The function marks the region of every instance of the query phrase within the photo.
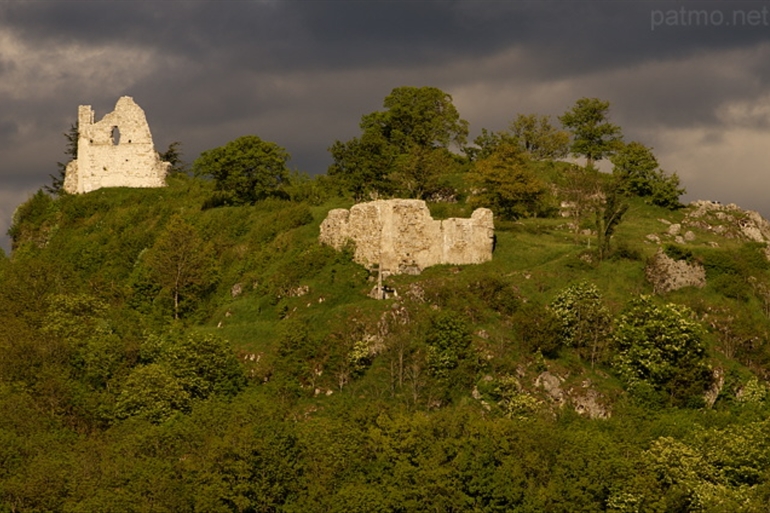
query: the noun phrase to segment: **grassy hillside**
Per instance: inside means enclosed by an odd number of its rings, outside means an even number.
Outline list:
[[[770,437],[767,400],[770,268],[763,243],[747,240],[739,230],[744,214],[692,218],[693,207],[671,211],[633,197],[613,236],[610,256],[598,261],[593,218],[587,217],[577,231],[558,211],[559,195],[550,198],[552,216],[496,221],[497,242],[492,261],[480,265],[431,267],[418,276],[393,276],[385,281],[399,297],[378,301],[368,297],[376,276],[353,262],[351,250],[338,252],[317,243],[319,226],[329,209],[351,206],[352,200],[330,194],[264,200],[252,206],[204,208],[214,184],[177,174],[164,189],[104,189],[83,195],[52,198],[40,192],[19,208],[11,232],[15,249],[0,265],[0,511],[765,511],[770,495]],[[660,247],[671,257],[704,266],[707,284],[655,296],[644,269]],[[694,327],[695,344],[681,349],[678,328],[654,316],[632,328],[639,296],[652,295],[651,305]],[[660,354],[632,353],[621,338],[655,331],[664,335]],[[471,210],[461,194],[459,202],[430,204],[434,217],[467,216]],[[668,227],[679,222],[692,240],[678,242]],[[539,168],[541,178],[556,183],[560,167]],[[170,279],[183,262],[192,262],[183,280]]]

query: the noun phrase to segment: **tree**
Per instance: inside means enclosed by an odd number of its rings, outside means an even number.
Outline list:
[[[694,318],[694,313],[684,306],[669,303],[661,305],[655,304],[650,296],[643,295],[631,302],[628,309],[619,319],[613,339],[617,354],[612,364],[631,392],[640,395],[646,395],[651,391],[668,396],[668,401],[674,405],[685,405],[700,398],[710,383],[710,372],[705,362],[706,350],[703,340],[705,333],[703,328]]]
[[[392,90],[382,103],[386,110],[374,112],[363,116],[360,124],[362,135],[345,143],[336,141],[329,150],[334,160],[328,171],[329,175],[338,178],[359,200],[368,195],[385,195],[398,194],[410,197],[426,197],[440,187],[440,178],[447,170],[458,166],[449,151],[450,145],[460,147],[467,141],[468,123],[460,118],[450,95],[434,87],[400,87]]]
[[[117,418],[126,418],[132,416],[139,416],[156,423],[166,420],[176,411],[185,411],[189,410],[190,396],[184,389],[179,380],[175,378],[165,366],[155,363],[136,367],[127,378],[116,401],[115,411]]]
[[[517,148],[509,145],[503,145],[496,149],[489,157],[476,161],[472,170],[470,179],[478,191],[470,200],[474,206],[491,208],[499,217],[506,219],[516,219],[526,215],[536,214],[541,208],[542,201],[547,191],[546,187],[527,167],[527,159]]]
[[[617,179],[621,190],[627,193],[641,197],[650,197],[650,202],[655,205],[673,209],[681,207],[679,197],[685,193],[685,189],[679,187],[679,178],[676,174],[668,175],[658,167],[658,163],[651,149],[636,141],[622,145],[616,154],[610,158],[614,166],[613,173]]]
[[[510,123],[510,133],[518,142],[521,148],[534,160],[552,160],[565,157],[569,149],[569,133],[558,129],[552,125],[548,116],[538,116],[534,114],[527,115],[519,114],[515,120]]]
[[[581,357],[589,359],[593,366],[601,357],[610,333],[611,316],[597,287],[586,282],[582,282],[566,288],[560,292],[551,304],[551,308],[561,324],[561,335],[565,345],[575,348]]]
[[[596,208],[595,212],[596,218],[597,243],[598,255],[600,261],[609,256],[611,239],[616,229],[629,207],[628,203],[623,202],[620,195],[615,181],[611,181],[606,183],[603,189],[603,201],[596,203]]]
[[[618,152],[609,158],[614,166],[613,173],[619,181],[624,191],[637,196],[650,196],[652,192],[652,183],[655,177],[655,171],[658,167],[658,163],[651,149],[636,141],[621,145]]]
[[[471,341],[471,333],[465,321],[454,312],[441,312],[432,322],[426,341],[429,347],[428,356],[428,364],[434,376],[440,379],[445,379],[449,377],[449,372],[456,368],[461,361],[467,357]]]
[[[400,87],[394,89],[384,100],[383,105],[387,110],[383,112],[376,112],[362,117],[361,127],[365,130],[373,129],[383,134],[391,144],[395,145],[403,152],[414,146],[425,148],[447,148],[453,144],[460,146],[466,142],[468,131],[468,122],[460,118],[459,114],[452,102],[452,96],[434,87]]]
[[[43,187],[49,193],[59,195],[63,193],[63,188],[67,164],[72,160],[77,158],[79,133],[78,126],[77,122],[70,126],[69,131],[62,133],[67,141],[64,152],[69,158],[66,163],[57,162],[58,175],[49,175],[52,180],[52,184]]]
[[[617,150],[622,138],[620,127],[609,122],[608,117],[610,103],[596,98],[580,98],[572,109],[559,117],[564,127],[571,131],[573,138],[571,149],[573,155],[586,157],[586,167],[592,167],[595,162],[613,154]]]
[[[153,246],[146,252],[145,261],[152,277],[173,299],[175,319],[179,319],[184,300],[192,300],[198,297],[216,282],[216,269],[212,247],[201,239],[194,227],[186,222],[179,215],[174,215]]]
[[[289,176],[286,163],[290,156],[286,150],[274,143],[265,141],[256,136],[242,136],[220,147],[205,151],[193,162],[193,171],[196,176],[211,176],[216,182],[216,190],[219,194],[217,203],[238,205],[251,204],[277,194]]]
[[[168,162],[171,166],[169,172],[172,173],[183,173],[187,172],[187,166],[182,159],[181,144],[178,140],[174,142],[170,143],[167,150],[159,155],[161,161]]]

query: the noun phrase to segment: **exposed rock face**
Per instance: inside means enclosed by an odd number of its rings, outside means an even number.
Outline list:
[[[74,194],[86,193],[104,187],[165,187],[165,178],[170,164],[161,161],[154,147],[149,127],[143,110],[128,95],[119,99],[113,112],[107,114],[100,122],[94,122],[94,112],[90,106],[80,105],[78,115],[78,129],[79,133],[77,158],[68,164],[63,187],[66,192]]]
[[[645,269],[645,274],[648,280],[652,283],[655,293],[662,294],[674,290],[689,286],[694,286],[700,288],[706,285],[706,275],[705,270],[701,265],[695,264],[691,264],[684,260],[675,260],[666,255],[660,248]]]
[[[330,211],[320,227],[320,241],[339,250],[350,240],[355,243],[355,261],[371,269],[378,265],[388,274],[419,273],[426,267],[441,264],[478,264],[492,259],[494,229],[492,212],[485,208],[476,209],[469,219],[456,218],[433,220],[424,200],[391,199],[374,201],[355,205],[350,210],[338,209]]]
[[[744,210],[734,204],[724,205],[710,201],[698,200],[689,204],[694,209],[683,219],[683,224],[719,234],[727,238],[734,238],[757,242],[770,242],[770,222],[754,211]]]

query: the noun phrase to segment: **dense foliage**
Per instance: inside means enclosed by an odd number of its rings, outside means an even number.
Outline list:
[[[272,142],[264,141],[256,136],[242,136],[220,147],[205,151],[193,162],[193,171],[196,176],[212,177],[216,183],[216,194],[211,201],[213,205],[233,205],[250,204],[277,194],[288,178],[288,170],[286,166],[289,155],[285,149]]]
[[[650,165],[615,162],[628,172],[622,178],[551,159],[563,153],[564,134],[543,117],[519,117],[508,132],[488,132],[464,155],[450,153],[449,146],[462,144],[468,131],[447,95],[434,88],[398,88],[385,102],[385,111],[366,116],[361,138],[337,145],[336,172],[314,178],[284,172],[285,150],[253,136],[205,153],[197,162],[198,177],[174,172],[164,189],[103,189],[80,195],[50,196],[41,190],[17,209],[10,232],[14,252],[0,264],[0,512],[248,511],[253,512],[377,511],[576,512],[766,511],[770,493],[770,268],[764,243],[747,242],[739,230],[752,220],[738,212],[729,238],[707,228],[708,217],[687,218],[692,209],[671,210],[628,188]],[[377,276],[352,261],[352,246],[338,252],[317,242],[319,226],[330,209],[348,206],[367,193],[429,195],[409,184],[433,158],[454,163],[439,174],[451,195],[431,195],[434,217],[468,216],[476,205],[496,210],[494,259],[479,265],[431,267],[421,274],[384,277],[394,297],[377,301],[368,296]],[[660,246],[671,258],[704,266],[708,285],[654,296],[643,270]],[[668,230],[675,222],[696,237],[678,241]],[[730,213],[714,218],[729,227]]]
[[[440,193],[445,184],[444,177],[460,166],[449,149],[450,145],[461,146],[465,143],[468,133],[468,122],[460,118],[449,94],[433,87],[400,87],[394,89],[383,101],[384,111],[377,111],[363,116],[360,124],[362,135],[347,142],[336,141],[329,150],[334,161],[328,172],[330,176],[335,177],[359,200],[371,195],[393,195],[412,198],[424,198]]]

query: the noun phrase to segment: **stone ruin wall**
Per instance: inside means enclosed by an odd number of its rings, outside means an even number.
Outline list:
[[[144,111],[134,101],[131,97],[125,96],[119,99],[114,110],[106,115],[102,120],[95,122],[93,109],[87,105],[80,105],[78,115],[78,130],[79,134],[77,158],[68,164],[63,188],[66,192],[74,194],[86,193],[104,187],[133,187],[140,188],[165,186],[165,180],[170,164],[161,161],[154,147],[151,134]]]
[[[350,210],[336,209],[330,211],[320,227],[320,241],[340,250],[351,240],[355,245],[354,260],[372,270],[379,265],[385,274],[418,273],[427,267],[440,264],[476,264],[491,260],[492,256],[494,231],[493,214],[489,209],[481,208],[474,211],[470,218],[451,218],[444,220],[434,220],[423,200],[392,199],[375,201],[354,205]]]

